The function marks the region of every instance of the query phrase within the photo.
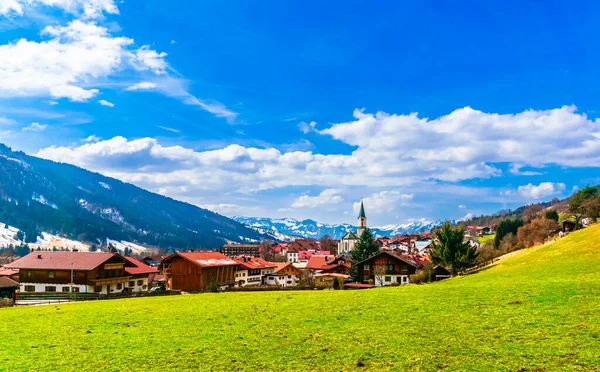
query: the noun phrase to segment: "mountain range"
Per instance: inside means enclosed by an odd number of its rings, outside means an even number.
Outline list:
[[[276,219],[272,218],[250,217],[234,216],[233,219],[264,234],[269,234],[281,240],[291,240],[298,237],[318,239],[325,235],[329,235],[333,239],[340,239],[349,231],[357,232],[357,226],[349,224],[323,224],[310,219],[299,221],[292,218],[284,218]],[[393,236],[425,232],[442,225],[444,221],[416,221],[405,224],[398,224],[374,227],[369,227],[376,236]]]
[[[243,242],[259,241],[265,238],[261,233],[233,220],[208,210],[147,191],[133,185],[70,165],[42,159],[12,150],[0,143],[0,222],[19,230],[19,240],[35,244],[44,232],[82,242],[105,244],[107,240],[133,242],[166,250],[198,248],[216,248],[228,242]]]

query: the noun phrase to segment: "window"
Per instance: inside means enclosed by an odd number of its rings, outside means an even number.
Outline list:
[[[142,286],[143,284],[143,280],[137,280],[137,284],[138,286]]]
[[[102,287],[100,286],[95,286],[94,288],[94,292],[97,293],[101,292],[102,291]]]
[[[79,287],[73,287],[72,290],[73,293],[79,293],[80,291]]]
[[[403,277],[403,282],[406,283],[408,282],[408,277]]]
[[[62,290],[62,292],[70,292],[70,287],[63,287]]]
[[[386,266],[386,270],[389,271],[387,272],[394,271],[394,265],[392,264],[387,264]]]
[[[135,286],[135,282],[134,281],[130,281],[129,283],[129,287],[134,287]]]
[[[55,273],[53,271],[49,271],[48,274],[48,278],[53,278],[55,277]]]
[[[370,267],[369,269],[369,264],[364,264],[363,267],[364,271],[369,271]]]
[[[56,292],[56,287],[54,286],[46,286],[45,288],[45,292]]]
[[[25,292],[35,292],[35,286],[30,285],[26,285],[24,288]]]
[[[27,273],[27,277],[33,277],[33,272],[32,271],[28,271]]]
[[[122,290],[123,286],[122,283],[117,283],[116,288],[118,290]]]
[[[391,277],[389,276],[385,276],[384,279],[385,282],[391,282]]]

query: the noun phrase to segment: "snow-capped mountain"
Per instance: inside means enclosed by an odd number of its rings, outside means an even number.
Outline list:
[[[356,232],[357,226],[349,224],[324,224],[309,219],[301,221],[291,218],[274,219],[270,218],[233,216],[234,220],[241,223],[262,233],[266,233],[276,236],[282,240],[291,240],[298,237],[311,238],[318,239],[325,235],[329,235],[332,239],[339,239],[345,235],[348,231]],[[405,224],[398,224],[374,227],[370,227],[373,232],[376,236],[392,236],[417,233],[422,232],[427,232],[434,228],[442,225],[444,221],[416,221]]]

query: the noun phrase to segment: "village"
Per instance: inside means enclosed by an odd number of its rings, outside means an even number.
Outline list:
[[[355,263],[355,275],[350,275],[353,267],[351,254],[361,235],[367,228],[367,219],[364,206],[361,202],[357,231],[347,233],[339,240],[325,238],[320,240],[300,239],[290,242],[264,242],[260,244],[227,244],[215,250],[184,251],[166,255],[147,255],[138,259],[117,252],[47,251],[33,251],[24,257],[2,257],[0,263],[0,297],[11,304],[23,305],[65,301],[152,295],[228,291],[300,289],[367,289],[377,287],[405,285],[411,283],[411,276],[431,263],[429,255],[433,234],[429,232],[391,237],[377,237],[374,241],[378,250],[364,260]],[[477,249],[480,245],[477,238],[493,234],[493,228],[469,226],[464,239]],[[434,268],[435,281],[451,277],[449,269],[437,264]]]

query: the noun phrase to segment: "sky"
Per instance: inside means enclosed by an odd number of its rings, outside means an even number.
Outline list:
[[[0,142],[29,154],[76,165],[227,215],[306,218],[326,223],[356,222],[360,199],[364,199],[370,226],[421,220],[458,219],[568,196],[579,187],[600,183],[600,67],[600,36],[594,15],[600,11],[599,2],[492,1],[481,2],[263,1],[209,1],[0,0]]]

